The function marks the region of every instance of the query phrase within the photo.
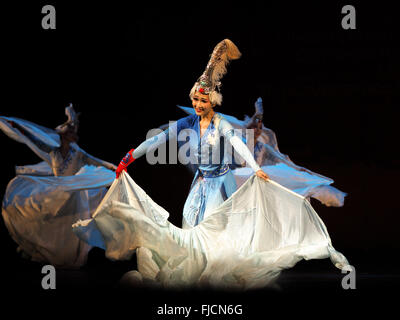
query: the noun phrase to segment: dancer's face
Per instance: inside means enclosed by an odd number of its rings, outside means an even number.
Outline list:
[[[213,107],[209,99],[209,95],[202,94],[198,92],[197,92],[193,94],[192,103],[194,110],[195,108],[196,115],[201,116],[206,116],[209,112],[213,110]]]

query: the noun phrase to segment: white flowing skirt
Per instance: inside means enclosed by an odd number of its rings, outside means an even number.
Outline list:
[[[199,224],[191,229],[181,229],[168,222],[169,213],[157,204],[124,172],[120,178],[115,180],[92,219],[77,222],[73,227],[75,234],[91,245],[105,249],[107,258],[119,260],[130,258],[139,247],[141,252],[138,256],[138,269],[142,278],[156,282],[165,287],[206,286],[245,289],[268,286],[279,274],[281,270],[292,267],[300,260],[330,258],[335,266],[341,269],[351,269],[346,258],[332,247],[331,240],[324,224],[306,199],[272,181],[267,182],[255,176],[251,177],[232,195]]]
[[[44,162],[37,165],[17,168],[17,172],[25,174],[19,174],[9,182],[3,201],[2,213],[5,224],[13,240],[19,245],[19,249],[24,251],[35,261],[48,263],[61,267],[78,267],[85,264],[90,246],[75,236],[71,229],[71,225],[77,220],[90,218],[100,203],[107,191],[105,187],[111,185],[115,174],[111,171],[101,167],[85,166],[74,176],[57,177],[53,176],[40,176],[40,169],[43,169],[43,175],[51,169]],[[31,172],[39,175],[30,175]]]

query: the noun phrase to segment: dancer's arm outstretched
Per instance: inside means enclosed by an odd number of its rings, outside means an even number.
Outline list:
[[[256,162],[252,154],[248,148],[240,138],[234,134],[234,130],[232,126],[229,122],[224,119],[221,119],[219,129],[220,127],[220,131],[238,153],[247,163],[254,171],[257,176],[265,180],[269,180],[269,177],[260,167]]]
[[[16,129],[23,135],[27,138],[41,150],[47,153],[51,153],[50,152],[55,150],[56,148],[47,144],[33,135],[33,134],[26,130],[20,125],[16,122],[15,121],[7,120],[7,121],[12,127]]]
[[[125,156],[121,161],[116,170],[116,178],[120,178],[119,177],[123,170],[127,171],[128,165],[138,158],[145,154],[150,147],[155,148],[164,143],[168,140],[170,133],[176,132],[176,127],[177,123],[175,122],[170,128],[165,130],[157,135],[144,141],[135,149],[131,149]]]

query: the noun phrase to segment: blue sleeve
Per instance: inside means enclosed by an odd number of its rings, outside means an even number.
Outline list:
[[[161,132],[154,136],[148,138],[137,147],[133,152],[132,156],[136,159],[144,155],[148,151],[151,146],[152,149],[156,148],[166,142],[170,138],[174,138],[178,136],[180,131],[184,129],[189,128],[193,126],[193,122],[195,119],[192,115],[182,118],[177,121],[172,123],[169,128]]]

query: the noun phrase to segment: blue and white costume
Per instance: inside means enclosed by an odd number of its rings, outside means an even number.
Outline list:
[[[2,203],[2,215],[6,226],[12,238],[18,245],[18,251],[22,251],[34,261],[41,262],[63,267],[78,267],[85,264],[90,246],[76,237],[71,230],[71,224],[80,219],[88,219],[97,207],[114,179],[115,174],[111,169],[115,166],[110,163],[94,157],[83,150],[75,143],[71,143],[67,156],[63,157],[59,149],[60,145],[60,137],[56,131],[21,119],[9,117],[0,117],[0,130],[15,141],[25,144],[44,161],[34,165],[16,166],[16,176],[8,184]],[[10,122],[14,123],[13,127]]]
[[[178,156],[181,163],[190,164],[195,171],[194,179],[183,210],[183,228],[178,228],[168,221],[169,213],[151,199],[123,170],[129,162],[122,161],[117,172],[121,172],[119,178],[115,180],[91,219],[79,221],[73,225],[73,230],[78,237],[90,244],[104,249],[107,257],[111,259],[130,259],[136,251],[138,270],[132,273],[132,278],[166,287],[199,286],[233,287],[244,289],[266,286],[279,275],[281,270],[292,267],[302,259],[318,259],[330,257],[335,266],[341,269],[350,269],[347,259],[333,248],[326,227],[306,199],[271,180],[266,181],[253,174],[238,190],[231,168],[236,162],[231,157],[230,146],[244,160],[253,172],[260,169],[250,151],[241,138],[235,135],[232,125],[219,113],[215,113],[202,137],[199,123],[200,119],[197,115],[191,115],[175,122],[166,130],[140,144],[131,154],[134,159],[146,155],[148,162],[153,163],[152,150],[157,149],[168,139],[176,139],[179,147]],[[235,44],[226,38],[215,47],[205,70],[192,87],[190,95],[194,104],[205,103],[197,100],[196,93],[207,95],[211,105],[221,105],[222,96],[219,90],[221,77],[226,73],[226,66],[228,62],[239,58],[241,54]]]
[[[195,177],[183,210],[183,228],[178,228],[168,221],[169,213],[156,203],[124,172],[116,179],[91,219],[79,221],[73,225],[73,230],[78,237],[90,244],[104,249],[107,257],[114,260],[130,259],[136,252],[138,269],[127,274],[124,280],[165,287],[210,286],[246,289],[266,286],[276,279],[282,269],[293,267],[301,259],[315,259],[330,258],[336,267],[350,270],[347,259],[333,248],[326,227],[306,199],[272,181],[265,181],[254,175],[237,190],[235,179],[229,166],[230,161],[228,152],[221,153],[221,144],[230,143],[255,171],[259,168],[247,147],[240,138],[233,134],[233,128],[220,114],[216,113],[204,135],[199,138],[199,117],[194,115],[178,120],[166,130],[140,144],[132,154],[134,158],[150,154],[152,150],[161,147],[167,139],[178,138],[179,154],[197,161]],[[188,136],[191,132],[194,138],[181,142],[180,136]],[[219,161],[209,161],[220,155]],[[192,129],[187,135],[184,129]]]
[[[178,144],[182,148],[182,143],[178,137],[189,136],[187,148],[190,154],[189,157],[190,164],[196,169],[190,192],[185,204],[183,212],[183,228],[192,227],[196,225],[209,215],[209,213],[218,206],[235,192],[237,188],[235,179],[230,168],[232,161],[231,153],[227,151],[232,145],[234,149],[247,163],[255,172],[260,170],[251,153],[247,147],[239,137],[235,136],[233,128],[219,113],[215,113],[207,129],[201,137],[200,132],[199,117],[195,115],[188,116],[179,120],[168,129],[156,136],[143,142],[132,154],[134,158],[138,158],[148,151],[159,146],[159,145],[172,137],[178,138]]]

